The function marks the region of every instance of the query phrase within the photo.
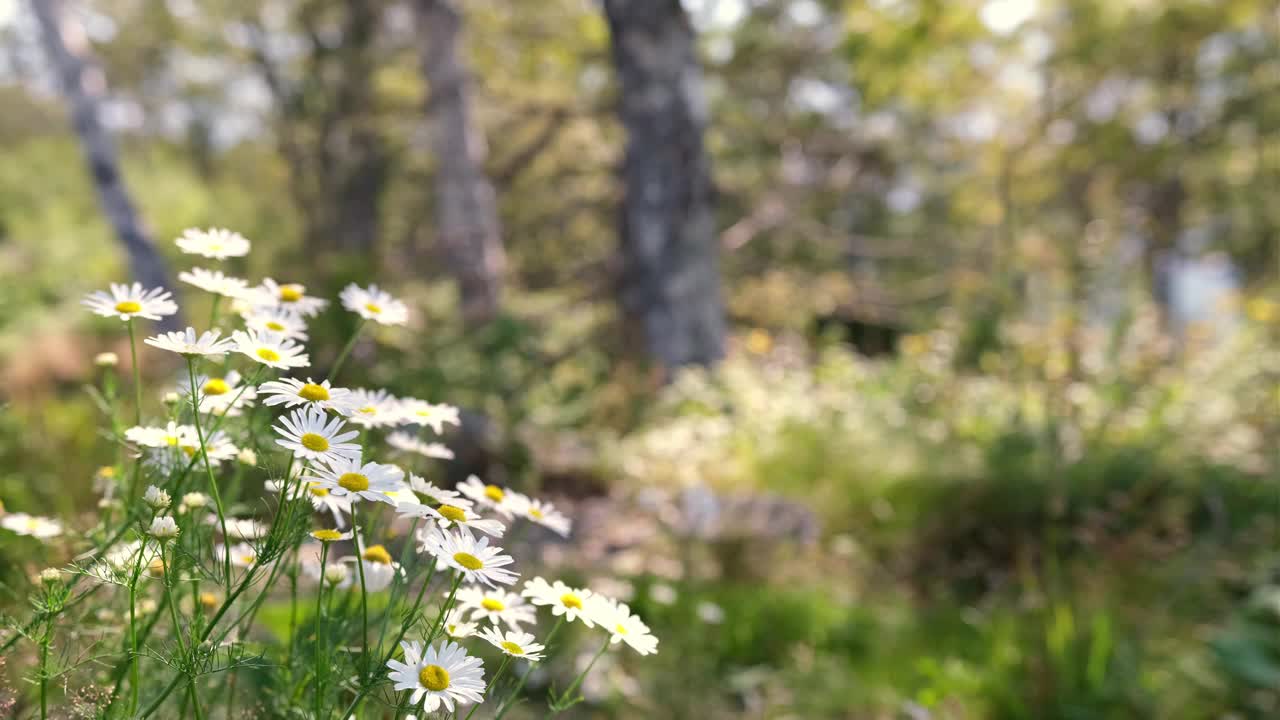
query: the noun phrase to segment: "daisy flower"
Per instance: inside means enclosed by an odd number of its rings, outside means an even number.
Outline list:
[[[254,566],[258,559],[256,549],[247,543],[241,542],[230,547],[230,559],[233,566],[244,568],[248,568]],[[214,550],[214,555],[220,561],[224,560],[228,550],[224,544],[216,544]]]
[[[199,390],[200,411],[220,416],[238,417],[241,413],[241,409],[252,405],[257,396],[257,390],[252,386],[241,386],[242,375],[235,371],[231,371],[222,377],[202,375],[196,377],[196,385]],[[180,391],[187,396],[191,395],[190,379],[181,379],[178,386]]]
[[[235,458],[239,452],[238,448],[232,443],[224,431],[219,430],[211,434],[204,433],[204,452],[211,463],[221,463]],[[179,429],[179,441],[177,446],[188,459],[197,458],[202,456],[199,435],[193,426],[183,424]]]
[[[612,645],[624,642],[642,655],[656,654],[658,639],[652,635],[649,628],[638,616],[634,615],[626,604],[598,595],[593,595],[587,603],[586,611],[593,621],[610,633]]]
[[[442,529],[456,525],[475,529],[499,539],[504,535],[505,527],[499,520],[484,519],[467,508],[446,504],[433,507],[415,502],[402,502],[397,505],[397,512],[404,516],[422,518],[436,521]]]
[[[367,546],[360,554],[360,557],[344,557],[341,562],[353,564],[358,561],[363,565],[365,587],[368,592],[379,592],[388,588],[397,574],[403,575],[403,569],[400,564],[394,561],[384,546],[380,544]],[[359,578],[358,571],[353,571],[352,576]]]
[[[473,622],[463,622],[463,612],[456,607],[452,607],[448,612],[443,623],[444,632],[454,639],[462,639],[474,635],[477,629],[477,624]]]
[[[315,483],[308,483],[305,490],[306,496],[316,511],[329,512],[333,517],[337,526],[342,529],[346,525],[344,517],[351,515],[351,499],[347,497],[340,497],[332,493],[328,488]],[[282,488],[289,487],[281,480],[268,480],[265,485],[266,489],[273,492],[281,492]]]
[[[172,300],[171,292],[163,288],[144,289],[140,282],[129,285],[111,283],[110,292],[96,291],[86,296],[82,303],[97,315],[104,317],[118,317],[125,322],[136,317],[159,321],[162,317],[175,314],[179,308]]]
[[[402,423],[429,426],[438,435],[443,433],[443,425],[447,423],[456,426],[460,425],[459,411],[457,407],[446,404],[434,404],[426,401],[413,398],[404,398],[399,403],[399,412]]]
[[[461,705],[481,702],[485,687],[483,666],[479,658],[468,656],[462,646],[447,640],[438,648],[428,646],[424,652],[421,643],[414,641],[401,641],[405,662],[390,660],[387,664],[391,671],[388,676],[394,683],[394,691],[408,690],[412,692],[409,703],[416,705],[421,702],[426,713],[434,713],[443,704],[447,711],[453,712],[455,703]]]
[[[201,268],[194,268],[190,271],[179,272],[178,278],[182,281],[214,294],[230,298],[236,298],[243,297],[248,291],[249,286],[247,281],[227,275],[220,271],[212,271]]]
[[[353,283],[347,286],[340,294],[340,300],[346,309],[359,315],[366,320],[372,320],[385,325],[404,325],[408,319],[408,307],[375,285],[370,285],[367,289],[361,288]]]
[[[354,407],[354,399],[349,389],[332,387],[328,379],[316,384],[309,376],[305,383],[294,378],[283,378],[279,380],[263,383],[258,389],[267,396],[263,403],[270,406],[283,404],[287,407],[311,404],[345,415],[350,414]]]
[[[216,330],[206,331],[197,336],[194,328],[189,327],[183,331],[168,332],[144,339],[144,343],[151,346],[188,357],[205,356],[224,356],[236,347],[231,339],[220,339],[220,332]]]
[[[350,415],[353,423],[370,428],[386,427],[398,424],[398,401],[384,389],[374,390],[359,388],[351,391],[350,400],[352,407]]]
[[[475,475],[470,475],[465,481],[457,486],[459,491],[479,505],[491,509],[508,518],[512,516],[511,509],[505,501],[508,491],[498,486],[484,483]]]
[[[274,306],[254,305],[242,314],[247,328],[259,331],[276,332],[282,334],[285,338],[305,342],[308,338],[306,322],[297,311],[281,306]]]
[[[308,405],[279,418],[279,423],[272,428],[282,437],[276,440],[277,444],[293,451],[297,457],[331,463],[344,458],[358,458],[362,455],[359,445],[350,441],[358,435],[358,431],[341,432],[346,425],[341,418],[330,418],[323,409],[314,405]]]
[[[358,454],[355,458],[342,457],[328,462],[327,467],[315,469],[316,475],[304,478],[340,497],[348,497],[353,501],[357,498],[395,505],[394,501],[384,493],[399,489],[403,473],[401,469],[393,465],[370,463],[362,464],[361,458]]]
[[[563,537],[567,537],[570,533],[571,523],[570,519],[558,511],[551,503],[531,498],[517,492],[507,492],[505,499],[505,504],[514,515],[525,518],[537,524],[550,529]]]
[[[281,284],[270,278],[265,278],[260,286],[254,288],[250,297],[256,304],[282,307],[293,311],[304,317],[312,317],[323,311],[328,304],[328,300],[307,295],[305,285],[293,283]]]
[[[154,543],[142,543],[138,541],[130,541],[114,546],[88,568],[87,573],[98,580],[105,583],[123,585],[127,583],[137,562],[147,566],[155,558],[156,550]]]
[[[324,543],[334,542],[349,539],[354,535],[351,531],[342,531],[338,529],[325,529],[313,530],[310,534],[313,538]]]
[[[386,439],[387,444],[398,450],[415,453],[426,457],[440,459],[452,459],[456,456],[449,448],[440,443],[426,443],[406,432],[397,431],[390,434]]]
[[[247,255],[250,249],[250,242],[240,234],[226,229],[214,228],[203,230],[196,228],[188,228],[174,242],[183,253],[200,255],[207,258],[222,260],[232,257],[241,257]]]
[[[543,656],[544,645],[534,642],[535,638],[534,634],[513,630],[503,631],[497,628],[490,627],[480,631],[477,635],[509,656],[534,662],[541,660]]]
[[[40,539],[46,539],[58,536],[63,532],[63,525],[56,520],[20,512],[7,514],[0,518],[0,526],[15,533]]]
[[[480,582],[495,588],[495,583],[509,585],[517,579],[517,574],[503,568],[514,563],[512,556],[501,554],[502,548],[489,546],[489,537],[478,539],[466,528],[459,528],[453,531],[431,530],[419,533],[420,549],[431,554],[462,575],[470,583]]]
[[[279,369],[288,369],[296,367],[306,367],[310,365],[309,358],[302,346],[278,333],[250,331],[234,331],[232,338],[236,344],[235,350],[267,366]]]
[[[158,540],[167,540],[175,538],[179,535],[179,529],[173,517],[169,516],[159,516],[154,518],[148,530],[148,534],[152,537]]]
[[[567,621],[581,620],[587,627],[593,627],[594,623],[591,614],[586,612],[587,607],[594,597],[592,590],[570,587],[558,579],[552,585],[540,576],[525,582],[521,595],[530,599],[531,604],[539,606],[548,606],[556,617],[564,616]]]
[[[248,540],[259,539],[266,536],[270,530],[269,525],[258,520],[250,518],[238,518],[226,517],[227,536],[236,540]],[[210,516],[207,521],[210,524],[220,527],[220,522],[216,517]]]
[[[170,421],[165,428],[149,426],[135,426],[125,430],[125,438],[134,444],[152,448],[171,447],[177,447],[182,440],[183,427],[174,422]]]
[[[529,604],[518,594],[498,589],[487,589],[480,586],[468,586],[459,589],[456,594],[456,606],[459,610],[472,612],[468,620],[475,622],[488,619],[493,625],[505,621],[512,629],[519,630],[522,623],[536,624],[536,612],[533,606]]]
[[[458,492],[441,488],[419,476],[410,473],[409,480],[410,487],[416,493],[427,496],[429,500],[437,504],[447,504],[466,509],[471,509],[472,505],[471,501],[461,496]]]

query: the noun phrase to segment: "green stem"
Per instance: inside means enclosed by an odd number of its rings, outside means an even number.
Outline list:
[[[491,690],[496,687],[497,683],[510,663],[512,657],[504,654],[503,659],[498,669],[487,685],[484,692],[483,697],[487,698]],[[477,702],[473,706],[463,720],[470,720],[472,716],[481,703]]]
[[[215,293],[213,299],[209,323],[209,327],[212,329],[216,328],[216,324],[221,297],[221,296]]]
[[[366,583],[363,565],[364,561],[362,543],[357,543],[358,555],[356,559],[360,583],[361,595],[362,641],[362,667],[361,674],[363,684],[368,684],[368,678],[371,671],[368,660],[368,619]],[[352,526],[359,539],[359,528],[357,524],[357,512],[358,498],[353,498],[352,507]]]
[[[188,355],[187,360],[190,382],[191,401],[193,412],[193,419],[200,445],[200,453],[205,466],[212,495],[214,499],[223,538],[224,567],[226,582],[226,587],[230,588],[232,584],[231,575],[231,556],[230,539],[227,532],[225,513],[220,494],[207,453],[207,449],[200,420],[199,398],[195,370],[195,358]]]
[[[332,367],[328,375],[328,379],[332,380],[336,378],[344,363],[360,335],[366,323],[365,319],[361,318],[351,336],[336,358]]]
[[[140,690],[140,680],[136,623],[136,594],[137,582],[141,572],[141,561],[145,548],[145,543],[140,546],[135,564],[135,568],[129,584],[129,613],[131,694],[130,707],[130,714],[135,713],[138,705]]]
[[[47,689],[49,673],[48,668],[48,658],[50,642],[50,637],[52,630],[52,618],[48,624],[42,637],[40,643],[39,678],[40,716],[41,720],[47,720]]]
[[[329,549],[329,543],[322,544],[322,550],[320,570],[320,583],[317,590],[316,609],[316,646],[314,650],[316,679],[315,700],[315,718],[319,720],[324,696],[324,679],[323,666],[324,618],[322,601],[325,587],[325,571]]]
[[[523,689],[529,676],[538,663],[530,663],[521,676],[513,691],[504,702],[499,705],[499,710],[495,716],[494,720],[500,720],[510,709]],[[549,652],[552,640],[565,622],[565,616],[561,615],[544,641],[545,648],[544,652]]]
[[[164,566],[164,598],[169,607],[175,637],[179,648],[180,654],[185,655],[185,650],[182,638],[181,626],[174,597],[172,593],[172,581],[173,571],[176,564],[177,553],[175,548],[173,555],[174,561]],[[164,558],[164,544],[161,548],[162,562]]]
[[[598,660],[610,646],[612,642],[612,637],[606,637],[604,643],[599,651],[595,654],[590,662],[584,670],[577,676],[573,682],[560,697],[555,704],[560,705],[571,698]],[[550,718],[559,713],[560,709],[553,708],[546,717]]]
[[[194,678],[188,676],[188,684],[191,702],[193,710],[196,720],[204,720],[204,717],[202,713],[195,684]]]
[[[141,426],[142,393],[142,389],[140,377],[140,367],[138,360],[136,345],[136,338],[134,326],[134,321],[131,317],[127,322],[128,331],[130,343],[130,349],[134,388],[135,392],[135,425]]]

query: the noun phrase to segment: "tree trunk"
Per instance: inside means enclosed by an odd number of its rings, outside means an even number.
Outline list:
[[[713,365],[724,356],[725,319],[720,290],[718,248],[712,208],[714,190],[703,142],[706,111],[692,28],[679,0],[604,0],[611,35],[613,58],[621,84],[620,116],[629,135],[623,171],[625,190],[620,222],[621,257],[620,300],[628,337],[662,368],[665,378],[676,368],[690,364]]]
[[[165,263],[140,217],[125,185],[113,140],[101,123],[99,109],[106,86],[104,74],[92,61],[88,40],[83,30],[60,0],[33,0],[32,4],[40,25],[45,46],[71,108],[72,120],[86,158],[100,204],[128,253],[133,278],[147,287],[171,287]],[[178,314],[161,321],[162,328],[170,329],[180,325]]]
[[[505,258],[494,190],[483,169],[487,149],[482,133],[473,121],[467,71],[461,53],[461,16],[450,0],[419,0],[416,6],[418,23],[426,40],[422,58],[423,72],[430,89],[428,105],[437,163],[435,178],[437,233],[448,264],[458,283],[464,319],[471,325],[481,325],[493,319],[498,312]]]

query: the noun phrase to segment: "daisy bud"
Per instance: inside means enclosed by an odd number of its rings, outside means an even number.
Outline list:
[[[152,599],[144,599],[139,602],[138,607],[139,612],[146,614],[154,613],[158,608],[158,602]]]
[[[175,538],[179,535],[179,529],[173,517],[169,516],[160,516],[153,519],[148,532],[155,539],[163,541]]]
[[[41,581],[47,584],[51,584],[58,583],[61,578],[61,571],[56,568],[45,568],[39,575]]]
[[[94,364],[99,367],[106,368],[118,366],[119,359],[116,353],[112,352],[104,352],[96,355],[94,359]]]
[[[181,502],[181,509],[192,510],[202,508],[207,506],[209,500],[205,494],[198,492],[191,492],[184,495]]]
[[[348,570],[346,565],[329,565],[325,567],[324,578],[325,582],[332,586],[336,586],[347,580],[348,575]]]
[[[241,464],[249,466],[257,466],[257,457],[255,452],[249,448],[244,448],[237,454],[237,459]]]
[[[164,404],[172,406],[181,402],[181,396],[176,392],[171,391],[166,393],[161,397]]]
[[[154,485],[150,485],[146,490],[143,497],[144,502],[154,510],[157,511],[167,508],[171,503],[171,499],[168,493]]]

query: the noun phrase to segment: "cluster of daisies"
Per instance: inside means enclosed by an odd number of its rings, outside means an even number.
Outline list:
[[[327,309],[328,300],[308,295],[305,286],[266,279],[256,285],[218,270],[195,268],[179,274],[181,280],[213,295],[212,328],[199,333],[194,327],[144,338],[146,345],[184,357],[188,372],[165,397],[170,415],[163,424],[136,424],[123,430],[123,440],[138,458],[133,477],[159,478],[140,494],[146,509],[137,539],[103,547],[84,575],[119,586],[166,574],[166,544],[195,529],[221,535],[221,541],[194,548],[224,567],[228,595],[235,581],[251,584],[259,570],[275,578],[274,563],[293,563],[324,592],[378,593],[420,583],[419,604],[437,570],[448,574],[452,584],[427,632],[408,626],[396,638],[403,657],[384,659],[395,692],[408,691],[408,702],[429,712],[483,702],[510,661],[540,662],[552,635],[567,621],[605,631],[604,647],[623,642],[644,656],[656,652],[657,640],[627,605],[598,593],[535,577],[516,592],[515,560],[496,544],[515,521],[526,521],[567,538],[572,521],[550,503],[470,477],[454,489],[442,488],[395,464],[373,461],[372,431],[378,431],[392,451],[428,458],[451,459],[447,446],[418,436],[426,428],[438,435],[461,423],[457,407],[395,396],[381,389],[345,388],[309,374],[308,321]],[[215,474],[230,460],[256,467],[262,449],[239,448],[223,424],[230,418],[252,418],[265,407],[280,411],[270,426],[286,470],[265,487],[278,497],[277,512],[308,507],[326,521],[291,553],[271,553],[264,544],[275,523],[226,513]],[[83,303],[95,313],[129,322],[131,341],[136,320],[158,320],[178,313],[170,292],[134,284],[90,294]],[[340,295],[341,306],[364,320],[389,326],[408,322],[407,305],[378,288],[349,285]],[[188,230],[175,242],[183,252],[218,261],[247,255],[251,243],[236,232]],[[0,515],[0,527],[45,539],[64,532],[56,520],[16,513]],[[413,528],[399,562],[386,547],[368,536],[378,516]],[[501,652],[503,663],[487,685],[483,663],[463,646],[472,637]],[[540,640],[532,631],[540,606],[557,618],[555,629]],[[242,326],[224,337],[217,321],[222,302]],[[210,493],[184,492],[191,472],[207,475]],[[127,473],[108,467],[100,472],[106,487],[115,487]],[[330,548],[350,548],[349,554],[330,561]],[[330,372],[336,373],[356,337],[352,338]],[[240,358],[241,371],[230,370],[231,359]],[[405,616],[416,625],[416,604]],[[254,437],[250,427],[237,438]],[[365,685],[355,704],[372,688]],[[401,563],[413,556],[412,570]],[[298,374],[276,378],[276,371]]]

